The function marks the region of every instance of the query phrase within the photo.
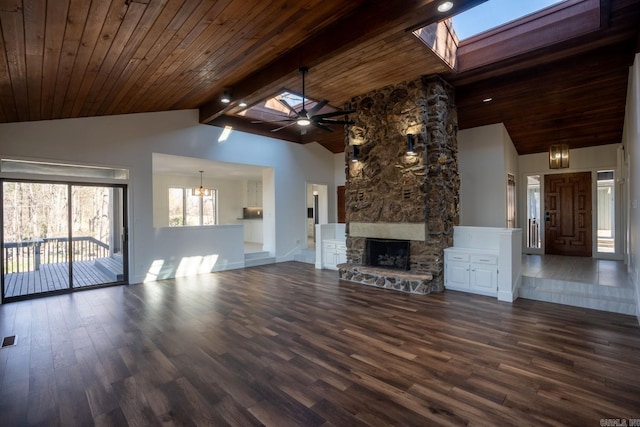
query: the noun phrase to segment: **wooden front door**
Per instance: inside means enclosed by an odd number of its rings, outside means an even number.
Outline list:
[[[592,253],[592,197],[591,172],[545,175],[544,179],[545,191],[544,199],[545,221],[545,253],[550,254],[580,256],[590,257]]]

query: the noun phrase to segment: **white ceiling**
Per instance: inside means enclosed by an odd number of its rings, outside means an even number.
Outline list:
[[[212,178],[232,180],[253,180],[262,181],[262,171],[269,168],[259,166],[213,161],[204,159],[170,155],[166,154],[153,153],[152,161],[153,173],[158,174],[188,176],[198,176],[201,169],[205,178]]]

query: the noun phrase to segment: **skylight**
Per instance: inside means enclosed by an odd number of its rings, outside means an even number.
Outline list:
[[[536,12],[548,7],[561,3],[566,0],[488,0],[488,1],[452,17],[452,23],[459,40],[463,40]]]
[[[237,113],[238,115],[247,117],[256,120],[275,123],[285,121],[295,116],[285,105],[277,99],[283,100],[296,111],[302,110],[302,96],[290,91],[285,90],[277,95],[265,100]],[[304,106],[307,111],[311,110],[319,101],[307,98],[305,98]],[[317,113],[324,113],[336,111],[336,108],[326,105]]]

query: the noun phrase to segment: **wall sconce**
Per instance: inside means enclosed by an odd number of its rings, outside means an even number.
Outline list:
[[[415,155],[415,136],[412,134],[407,134],[407,145],[406,154],[409,155]]]
[[[359,146],[353,146],[353,148],[351,162],[358,162],[359,158],[359,150],[360,152]]]
[[[225,104],[229,104],[231,101],[231,89],[227,88],[226,87],[223,91],[223,93],[220,99],[221,102]]]
[[[555,144],[550,146],[549,151],[549,169],[569,168],[569,148],[567,144]]]

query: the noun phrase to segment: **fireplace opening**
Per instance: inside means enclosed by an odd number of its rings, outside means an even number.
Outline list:
[[[409,270],[409,266],[410,242],[406,240],[386,239],[366,238],[365,243],[364,264],[368,266],[388,268],[402,270]]]

